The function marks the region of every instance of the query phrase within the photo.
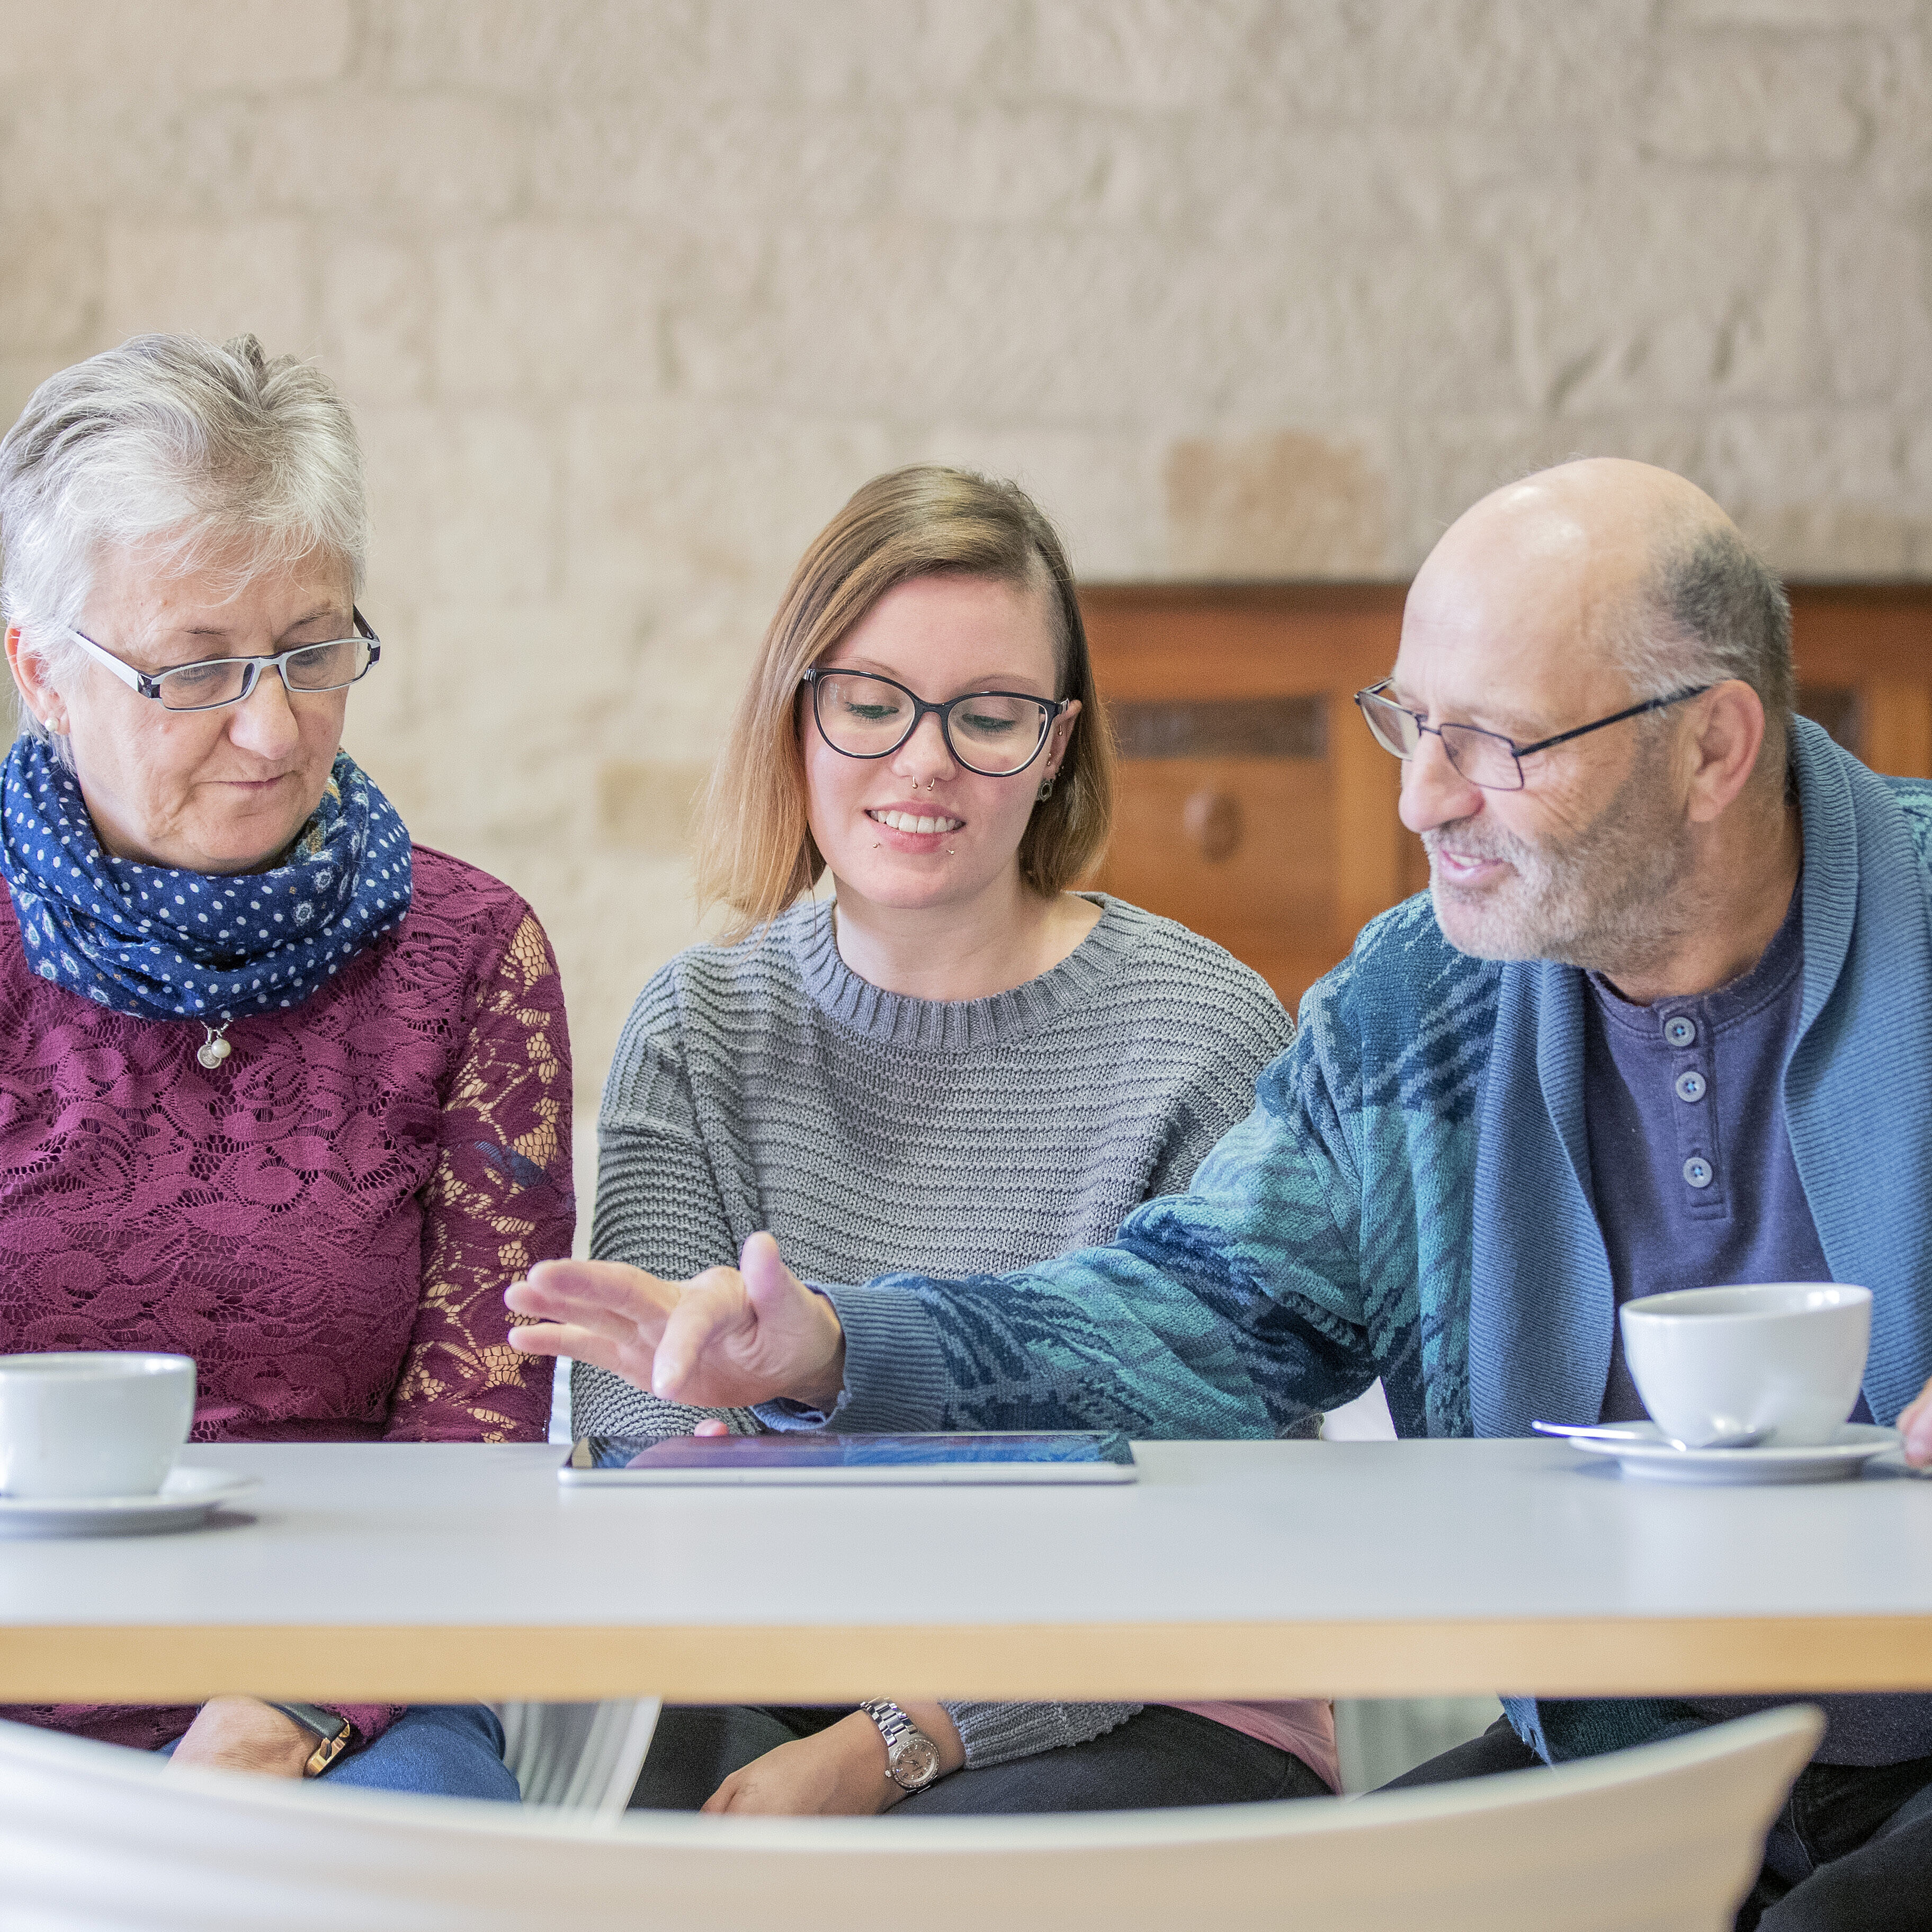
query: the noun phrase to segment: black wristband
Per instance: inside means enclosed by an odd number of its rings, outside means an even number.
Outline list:
[[[312,1704],[268,1701],[271,1708],[280,1712],[317,1738],[316,1748],[304,1766],[304,1778],[320,1775],[355,1741],[354,1726],[345,1716]]]

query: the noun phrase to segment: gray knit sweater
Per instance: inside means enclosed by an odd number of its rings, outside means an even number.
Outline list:
[[[768,1228],[802,1277],[823,1282],[862,1282],[897,1268],[945,1274],[1000,1274],[1111,1238],[1121,1219],[1148,1197],[1183,1190],[1214,1142],[1251,1110],[1256,1076],[1288,1044],[1292,1023],[1263,981],[1208,940],[1123,902],[1102,898],[1102,917],[1066,961],[1034,981],[988,999],[940,1004],[881,992],[850,971],[838,956],[829,905],[807,902],[740,946],[692,947],[656,975],[640,997],[622,1036],[603,1095],[592,1253],[678,1280],[734,1259],[749,1234]],[[975,1767],[1084,1741],[1122,1721],[1138,1705],[948,1704]],[[579,1433],[661,1433],[690,1429],[703,1412],[665,1405],[608,1372],[578,1363],[572,1375],[573,1424]]]

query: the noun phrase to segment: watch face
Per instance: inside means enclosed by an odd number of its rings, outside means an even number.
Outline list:
[[[916,1732],[902,1738],[892,1753],[891,1774],[896,1782],[908,1790],[916,1790],[931,1783],[938,1774],[939,1760],[937,1747],[925,1735]]]

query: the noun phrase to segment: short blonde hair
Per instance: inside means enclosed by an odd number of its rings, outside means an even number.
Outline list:
[[[864,484],[812,542],[794,571],[742,693],[705,794],[697,874],[700,905],[728,908],[728,942],[736,942],[778,916],[818,884],[826,864],[810,832],[800,728],[802,673],[844,638],[894,587],[917,578],[941,574],[986,578],[1041,591],[1054,633],[1059,698],[1078,699],[1082,706],[1051,798],[1036,806],[1018,849],[1022,878],[1043,897],[1057,894],[1082,878],[1100,860],[1112,827],[1116,756],[1096,688],[1072,571],[1054,527],[1018,484],[950,467],[923,464],[888,472]]]

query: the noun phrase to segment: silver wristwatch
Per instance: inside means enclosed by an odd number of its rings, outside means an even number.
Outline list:
[[[904,1711],[890,1700],[863,1702],[859,1708],[875,1724],[883,1737],[888,1754],[887,1776],[907,1792],[918,1792],[933,1783],[940,1774],[939,1750],[932,1740],[916,1726]]]

